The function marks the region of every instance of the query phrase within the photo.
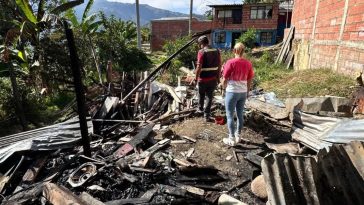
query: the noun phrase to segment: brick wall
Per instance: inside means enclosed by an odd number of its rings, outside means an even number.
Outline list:
[[[243,24],[243,29],[245,30],[249,28],[264,29],[277,29],[278,20],[279,12],[279,4],[277,3],[273,5],[272,18],[270,19],[250,19],[250,14],[252,5],[253,6],[264,6],[264,4],[260,4],[256,5],[252,4],[245,4],[243,7],[243,16],[242,20]],[[268,4],[266,5],[270,5],[272,4]]]
[[[279,13],[279,3],[274,4],[273,3],[272,19],[250,19],[250,10],[251,6],[257,6],[272,5],[272,4],[247,4],[243,5],[242,14],[242,24],[232,24],[232,18],[227,18],[225,22],[221,19],[217,19],[217,13],[215,13],[215,17],[214,21],[199,21],[194,19],[192,23],[192,32],[194,33],[210,29],[240,30],[246,30],[249,28],[255,28],[259,30],[276,30],[277,28]],[[188,19],[183,19],[181,20],[155,20],[151,22],[151,47],[152,51],[161,50],[166,40],[173,40],[182,36],[188,35]]]
[[[217,29],[234,29],[247,30],[248,28],[265,29],[277,29],[277,26],[279,14],[279,4],[278,3],[274,4],[273,3],[272,19],[250,19],[251,7],[253,6],[257,6],[272,5],[272,4],[244,4],[242,10],[242,23],[240,24],[232,24],[233,20],[232,18],[220,19],[217,18],[217,10],[215,10],[215,17],[213,23],[214,28]]]
[[[319,68],[329,68],[341,73],[355,75],[364,68],[364,0],[318,0],[295,0],[293,12],[292,23],[295,27],[295,37],[296,47],[295,45],[296,61],[294,66],[296,69]],[[315,18],[316,4],[318,7],[315,25]]]
[[[162,50],[162,48],[165,42],[169,40],[174,40],[180,37],[188,35],[189,29],[189,21],[187,20],[167,20],[159,21],[161,20],[156,20],[151,22],[151,50],[153,51]],[[193,20],[192,25],[192,33],[200,32],[211,28],[211,21],[203,21]]]

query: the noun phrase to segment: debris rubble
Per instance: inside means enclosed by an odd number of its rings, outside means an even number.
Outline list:
[[[216,93],[213,109],[213,113],[222,119],[212,123],[206,123],[196,111],[197,97],[195,87],[183,80],[194,73],[182,68],[187,77],[180,78],[178,86],[174,87],[156,81],[156,75],[168,68],[171,60],[180,50],[149,75],[138,76],[122,74],[100,93],[93,93],[96,89],[89,89],[86,95],[88,112],[91,118],[87,118],[87,124],[91,155],[85,154],[78,118],[71,115],[65,122],[38,129],[0,138],[0,204],[69,204],[92,205],[147,204],[256,204],[282,205],[287,204],[364,204],[364,177],[364,121],[356,116],[362,112],[362,93],[358,92],[353,100],[334,97],[300,98],[280,100],[272,93],[267,93],[261,90],[254,90],[246,105],[245,124],[241,142],[233,147],[224,146],[222,139],[228,134],[225,122],[223,95]],[[289,42],[286,42],[281,58],[288,55]],[[190,41],[184,48],[194,42]]]

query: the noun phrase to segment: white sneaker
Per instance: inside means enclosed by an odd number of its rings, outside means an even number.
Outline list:
[[[226,138],[223,138],[223,143],[229,146],[235,146],[236,144],[235,140],[233,139],[235,138],[231,138],[230,137]]]
[[[240,134],[235,133],[234,135],[234,139],[236,144],[240,143],[241,140],[240,135]]]

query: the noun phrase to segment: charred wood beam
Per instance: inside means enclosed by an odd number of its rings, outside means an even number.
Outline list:
[[[46,155],[44,156],[40,156],[40,158],[39,158],[33,162],[33,163],[26,172],[23,177],[23,183],[33,183],[38,175],[41,169],[42,169],[46,162],[48,158],[48,156]]]
[[[211,33],[211,30],[207,30],[196,34],[192,36],[193,38],[181,48],[173,54],[165,61],[160,65],[153,71],[152,71],[150,75],[148,76],[141,82],[136,86],[135,86],[133,90],[128,93],[122,100],[122,104],[123,103],[129,98],[140,88],[147,82],[152,78],[162,69],[166,67],[172,59],[176,57],[176,56],[187,48],[194,43],[195,40],[200,36]]]
[[[167,120],[172,117],[178,115],[189,114],[197,110],[195,109],[189,109],[191,110],[186,110],[179,112],[170,114],[166,116],[158,118],[158,119],[153,120],[154,123],[162,121]]]
[[[141,123],[146,121],[129,120],[116,120],[100,119],[92,119],[92,121],[103,122],[114,122],[129,123]]]
[[[125,144],[117,150],[114,154],[117,158],[122,157],[126,155],[132,151],[140,144],[147,138],[152,131],[154,126],[154,123],[150,123],[152,124],[149,124],[145,127],[140,130],[137,135],[134,136],[132,140]]]
[[[44,183],[43,182],[39,183],[33,184],[28,187],[14,193],[6,198],[2,201],[1,205],[15,205],[13,204],[21,205],[34,204],[33,201],[34,201],[42,194],[43,186]]]
[[[151,199],[141,198],[131,198],[129,199],[122,199],[111,201],[104,203],[107,205],[126,205],[135,204],[133,205],[140,204],[148,204],[150,200]]]
[[[85,155],[90,157],[91,155],[90,143],[90,139],[88,135],[88,130],[86,116],[85,96],[84,87],[82,81],[78,55],[77,54],[77,50],[75,44],[73,33],[72,29],[69,29],[67,21],[64,21],[64,26],[70,54],[71,66],[72,71],[73,75],[75,89],[76,95],[77,103],[79,118],[81,134],[83,147],[83,151]]]

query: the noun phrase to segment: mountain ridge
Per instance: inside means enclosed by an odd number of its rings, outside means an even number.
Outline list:
[[[125,21],[129,20],[135,22],[136,18],[135,3],[125,3],[112,1],[102,0],[95,0],[95,1],[89,13],[93,13],[97,12],[102,11],[108,16],[113,15]],[[151,20],[156,19],[168,17],[188,17],[188,14],[181,13],[153,7],[147,4],[139,4],[140,16],[140,23],[144,26],[150,23]],[[80,17],[86,6],[87,2],[79,6],[75,7],[76,16]],[[195,15],[193,16],[201,19],[204,18],[202,15]]]

